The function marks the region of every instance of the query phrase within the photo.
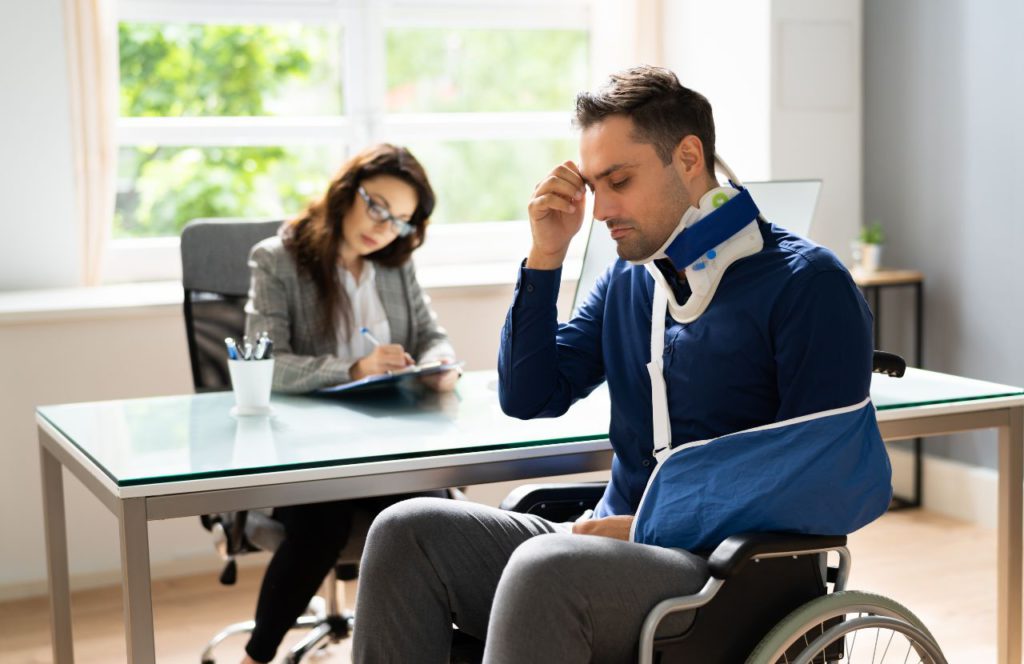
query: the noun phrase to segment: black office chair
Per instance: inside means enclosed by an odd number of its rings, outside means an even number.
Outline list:
[[[804,664],[863,660],[850,651],[857,643],[849,635],[883,629],[902,634],[918,662],[946,664],[934,637],[914,614],[889,598],[845,589],[850,562],[845,536],[815,536],[778,533],[749,533],[730,536],[712,552],[706,552],[711,576],[698,594],[662,601],[649,612],[643,627],[637,653],[639,663],[744,662],[751,664],[799,663]],[[604,483],[525,485],[510,493],[501,507],[513,511],[536,514],[555,521],[569,521],[597,503],[604,491]],[[453,633],[452,661],[461,664],[481,661],[484,644],[457,630]],[[895,377],[902,377],[907,365],[899,356],[875,350],[872,370]],[[887,643],[871,653],[871,661],[886,661]],[[826,565],[826,552],[837,552],[839,561],[833,566]]]
[[[250,282],[248,256],[255,243],[274,235],[281,224],[281,220],[261,221],[222,219],[196,219],[186,225],[181,236],[182,278],[184,289],[184,315],[194,386],[197,392],[230,390],[230,379],[226,368],[224,338],[230,336],[239,340],[244,333],[246,304]],[[298,662],[308,653],[330,642],[336,642],[349,635],[353,618],[351,612],[341,612],[336,581],[354,579],[370,517],[355,510],[350,536],[336,566],[325,581],[324,597],[315,597],[305,615],[300,617],[294,627],[311,630],[284,658],[289,662]],[[284,537],[284,527],[266,511],[252,510],[201,516],[202,525],[213,533],[216,548],[226,562],[219,581],[227,585],[234,584],[237,574],[236,555],[262,550],[274,551]],[[256,623],[250,620],[228,626],[212,638],[202,653],[202,664],[214,664],[213,649],[228,636],[252,632]]]

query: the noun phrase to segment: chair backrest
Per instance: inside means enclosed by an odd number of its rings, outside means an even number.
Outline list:
[[[181,234],[182,279],[184,290],[184,317],[194,386],[197,392],[229,389],[230,382],[225,361],[224,337],[240,337],[244,334],[245,320],[244,306],[247,300],[250,281],[248,255],[255,244],[275,234],[282,222],[278,220],[196,219],[186,225]]]

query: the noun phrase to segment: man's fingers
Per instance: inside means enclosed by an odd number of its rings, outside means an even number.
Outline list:
[[[561,165],[555,168],[552,174],[571,183],[576,189],[582,189],[585,185],[583,178],[578,168],[574,162],[570,161],[566,161]]]
[[[576,204],[572,202],[554,194],[546,194],[535,198],[531,201],[529,207],[533,217],[538,218],[543,217],[547,211],[553,210],[558,212],[571,213],[575,212],[577,208]]]
[[[583,187],[560,177],[551,175],[540,183],[535,192],[535,197],[547,194],[556,194],[568,200],[573,200],[578,201],[583,199],[584,193]]]
[[[585,182],[574,162],[568,161],[554,168],[547,176],[537,183],[534,190],[538,193],[547,193],[541,189],[562,183],[566,183],[564,193],[570,198],[574,192],[585,189]]]

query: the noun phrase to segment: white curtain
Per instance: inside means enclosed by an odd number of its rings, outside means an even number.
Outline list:
[[[102,265],[114,214],[116,191],[116,165],[115,124],[118,113],[117,29],[114,0],[63,0],[69,79],[70,103],[76,197],[75,211],[81,238],[82,283],[88,286],[99,285],[102,275]]]

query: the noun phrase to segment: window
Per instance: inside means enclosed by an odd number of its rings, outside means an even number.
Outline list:
[[[476,247],[481,237],[507,236],[509,222],[523,224],[526,203],[536,181],[554,165],[577,155],[570,113],[575,92],[590,86],[590,1],[522,2],[394,0],[120,0],[120,95],[118,192],[109,275],[113,278],[147,278],[128,263],[156,272],[159,261],[137,257],[167,247],[176,265],[177,237],[183,224],[196,217],[290,217],[321,192],[347,155],[367,144],[383,140],[408,146],[424,164],[439,197],[432,234]],[[432,241],[416,254],[448,263],[467,252],[430,249]],[[528,243],[528,231],[522,227],[523,247]]]

